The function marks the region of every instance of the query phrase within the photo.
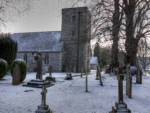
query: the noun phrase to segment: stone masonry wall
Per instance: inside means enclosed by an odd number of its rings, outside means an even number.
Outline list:
[[[62,35],[61,39],[64,43],[63,63],[63,67],[68,66],[70,65],[72,69],[71,69],[72,71],[75,70],[79,72],[81,72],[81,68],[83,68],[85,73],[86,68],[88,71],[89,69],[89,49],[91,30],[90,22],[91,20],[91,16],[87,8],[88,7],[82,7],[78,8],[71,8],[63,9],[62,12]],[[86,62],[85,60],[87,56],[88,63],[87,61],[87,65],[86,67]]]
[[[48,72],[48,68],[50,64],[53,68],[53,72],[61,72],[62,70],[62,52],[50,52],[48,53],[42,53],[43,58],[47,55],[45,54],[48,54],[49,58],[49,60],[48,64],[46,63],[45,65],[45,60],[43,59],[43,68],[44,72]],[[25,59],[24,58],[25,53],[27,57],[27,62],[26,60],[27,66],[27,71],[31,72],[35,71],[36,65],[36,61],[34,59],[35,53],[27,52],[23,53],[25,52],[21,52],[17,54],[17,58],[21,59]]]

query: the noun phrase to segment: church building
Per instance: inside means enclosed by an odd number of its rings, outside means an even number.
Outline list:
[[[18,42],[18,49],[17,58],[23,59],[27,62],[28,71],[35,71],[36,69],[36,63],[35,58],[34,60],[35,55],[39,54],[42,55],[43,59],[43,69],[47,71],[50,64],[53,68],[53,72],[58,72],[65,71],[69,68],[71,72],[79,72],[83,71],[84,72],[89,70],[90,47],[91,26],[91,16],[89,11],[87,7],[79,7],[75,8],[68,8],[62,9],[62,30],[60,31],[52,31],[36,32],[16,33],[12,34],[12,39]]]

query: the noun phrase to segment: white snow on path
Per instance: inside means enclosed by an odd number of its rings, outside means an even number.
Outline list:
[[[99,84],[99,80],[95,80],[95,72],[91,72],[88,76],[88,88],[89,92],[85,92],[85,76],[82,77],[78,76],[73,77],[73,80],[64,80],[66,73],[53,73],[52,76],[56,77],[56,81],[55,85],[48,88],[47,97],[46,101],[53,113],[110,113],[108,112],[112,110],[112,108],[118,100],[118,90],[117,92],[118,86],[116,76],[111,76],[107,74],[102,74],[104,86],[102,88]],[[5,76],[4,80],[0,80],[0,113],[35,113],[35,110],[37,110],[37,105],[38,107],[41,103],[41,90],[40,88],[36,88],[24,87],[22,85],[14,86],[12,84],[12,78],[10,75],[6,75],[8,76]],[[150,76],[143,76],[143,84],[134,84],[133,82],[132,95],[133,99],[129,99],[125,94],[125,80],[124,83],[124,101],[128,106],[132,113],[150,113]],[[34,73],[28,73],[25,82],[32,80],[30,79],[35,79],[36,74]],[[49,75],[48,74],[43,75],[43,79],[44,78]],[[135,77],[133,77],[133,81],[135,80]]]

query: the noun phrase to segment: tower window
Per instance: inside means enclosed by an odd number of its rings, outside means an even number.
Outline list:
[[[74,23],[76,19],[76,16],[74,14],[72,17],[72,22]]]

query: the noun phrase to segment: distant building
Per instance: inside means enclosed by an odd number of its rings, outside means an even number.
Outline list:
[[[98,61],[97,57],[90,57],[90,69],[93,70],[97,70],[98,62]]]
[[[80,72],[81,72],[81,68],[90,70],[89,69],[89,65],[90,49],[90,45],[91,25],[91,16],[89,11],[87,7],[80,7],[76,8],[67,8],[62,10],[62,31],[57,31],[37,32],[17,33],[12,34],[12,39],[17,41],[18,43],[18,51],[17,58],[21,58],[23,59],[27,62],[28,70],[29,71],[34,71],[36,68],[36,63],[34,59],[34,56],[39,53],[42,54],[43,58],[44,69],[47,70],[47,69],[50,64],[53,68],[54,73],[55,72],[64,71],[66,70],[66,68],[70,67],[71,71]],[[86,62],[85,58],[86,60],[87,58],[87,64]]]

